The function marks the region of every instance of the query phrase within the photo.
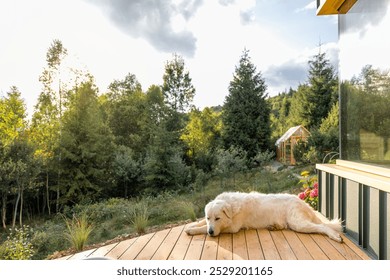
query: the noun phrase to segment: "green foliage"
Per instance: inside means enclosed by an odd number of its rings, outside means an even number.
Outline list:
[[[79,216],[73,215],[72,219],[69,219],[65,217],[65,221],[67,229],[67,233],[65,235],[68,240],[72,245],[76,251],[82,251],[84,247],[87,242],[90,235],[93,229],[93,227],[88,220],[88,218],[86,214],[82,214]]]
[[[0,246],[0,259],[11,260],[28,260],[32,258],[34,254],[34,248],[31,242],[32,231],[29,226],[24,226],[20,228],[14,228],[12,231],[11,229],[6,241]]]
[[[291,119],[290,118],[291,100],[296,91],[290,88],[289,92],[284,92],[276,96],[267,99],[270,105],[271,110],[270,114],[271,134],[272,143],[275,143],[277,139],[281,137],[292,125]]]
[[[221,188],[225,187],[224,186],[224,179],[233,177],[233,186],[237,185],[236,184],[236,172],[243,171],[247,169],[247,153],[241,149],[235,147],[231,147],[227,150],[221,149],[216,152],[216,157],[217,163],[214,169],[215,174],[218,174],[221,180]]]
[[[246,152],[238,148],[234,147],[231,147],[227,150],[223,150],[221,149],[217,151],[217,164],[215,168],[215,172],[218,174],[223,174],[224,176],[228,176],[228,174],[232,174],[236,172],[245,170],[247,167],[246,162],[247,164],[247,156]]]
[[[299,86],[296,92],[291,99],[291,108],[290,115],[291,125],[302,125],[311,130],[313,128],[319,127],[323,119],[327,117],[333,105],[337,100],[337,77],[334,69],[327,58],[325,53],[320,53],[314,56],[312,60],[309,61],[309,69],[308,82]]]
[[[116,144],[129,147],[138,155],[144,152],[145,147],[143,144],[149,139],[149,116],[147,95],[141,91],[141,87],[134,75],[128,74],[123,81],[114,81],[109,87],[108,100],[104,105],[107,115],[107,122],[115,138]]]
[[[160,136],[154,144],[150,146],[150,150],[146,155],[142,168],[144,177],[143,178],[149,192],[154,193],[165,190],[182,188],[188,185],[190,178],[190,168],[185,163],[182,157],[182,153],[180,150],[178,145],[174,145],[170,136],[166,131],[161,129],[160,132]]]
[[[119,100],[123,98],[124,97],[129,96],[142,91],[142,89],[141,85],[134,74],[128,73],[123,80],[114,80],[108,87],[109,90],[108,95],[111,101],[112,100]]]
[[[223,131],[222,135],[225,148],[232,146],[238,147],[247,152],[249,159],[256,155],[258,151],[264,151],[268,149],[270,144],[270,138],[271,134],[269,117],[270,111],[269,105],[266,100],[266,86],[263,78],[251,61],[249,53],[246,49],[242,55],[229,86],[229,93],[225,100],[224,104],[222,117],[223,121]]]
[[[125,146],[119,146],[115,153],[115,157],[113,161],[113,172],[118,182],[119,183],[123,184],[124,192],[116,192],[121,194],[126,198],[130,193],[133,194],[135,193],[134,185],[136,185],[140,175],[140,163],[135,158],[134,152],[129,148]],[[129,192],[129,187],[131,188]]]
[[[165,66],[165,72],[163,76],[163,83],[162,88],[166,104],[174,111],[177,112],[185,112],[190,106],[193,100],[195,93],[195,89],[192,84],[189,72],[185,70],[185,64],[184,60],[181,56],[177,54],[173,54],[172,60],[167,62]]]
[[[31,239],[35,252],[33,259],[44,259],[51,254],[56,251],[68,249],[68,241],[64,233],[66,230],[66,226],[63,222],[63,218],[59,219],[57,217],[46,221],[42,224],[34,226],[34,233]]]
[[[269,164],[275,157],[275,153],[276,152],[267,150],[263,152],[259,151],[256,155],[252,160],[254,165],[262,167]]]
[[[216,112],[207,107],[203,111],[193,110],[189,113],[189,120],[180,138],[188,147],[187,155],[196,165],[198,167],[204,170],[210,170],[213,159],[213,153],[218,146],[222,128],[221,113]]]
[[[0,98],[0,140],[2,144],[6,146],[11,143],[14,139],[18,137],[22,131],[26,129],[27,124],[25,119],[26,117],[26,107],[21,97],[21,93],[16,86],[12,86],[5,97]]]
[[[62,169],[61,179],[63,180],[62,187],[63,198],[65,202],[70,201],[77,202],[98,197],[103,190],[103,186],[102,182],[106,181],[108,186],[107,177],[114,149],[113,142],[113,137],[108,127],[104,121],[100,107],[97,100],[96,91],[91,84],[82,84],[74,93],[69,110],[65,112],[63,119],[63,124],[60,151],[62,157],[60,162]]]

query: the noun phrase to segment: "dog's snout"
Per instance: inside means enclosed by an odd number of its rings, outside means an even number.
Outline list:
[[[214,231],[211,227],[208,231],[208,233],[211,237],[212,235],[213,237]]]

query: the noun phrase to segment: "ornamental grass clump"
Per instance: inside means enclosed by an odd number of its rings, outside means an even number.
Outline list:
[[[131,216],[130,220],[135,229],[138,234],[142,234],[146,232],[146,228],[148,224],[149,220],[149,212],[148,207],[146,203],[142,203],[140,202],[135,205],[131,212]]]
[[[82,251],[93,229],[93,226],[89,222],[86,214],[82,214],[78,217],[75,215],[73,215],[72,219],[65,218],[65,222],[67,227],[68,232],[66,233],[66,237],[71,243],[76,250],[77,251]]]
[[[316,175],[309,176],[311,175],[308,171],[304,171],[301,173],[302,179],[300,180],[300,184],[302,184],[302,192],[298,194],[298,197],[303,200],[310,205],[313,209],[317,210],[318,206],[318,180]]]

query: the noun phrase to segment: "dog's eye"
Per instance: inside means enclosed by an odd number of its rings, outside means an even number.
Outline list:
[[[221,219],[218,217],[214,219],[216,220],[214,221],[217,221]]]
[[[206,217],[206,220],[210,220],[210,218],[208,217]]]

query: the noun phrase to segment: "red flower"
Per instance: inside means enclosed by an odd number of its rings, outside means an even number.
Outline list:
[[[302,200],[304,200],[306,197],[306,193],[304,192],[302,192],[298,194],[298,197]]]
[[[317,188],[313,189],[310,193],[310,197],[313,198],[318,196],[318,189]]]

